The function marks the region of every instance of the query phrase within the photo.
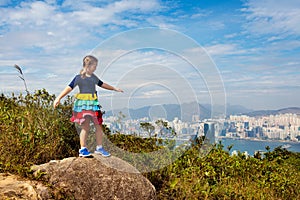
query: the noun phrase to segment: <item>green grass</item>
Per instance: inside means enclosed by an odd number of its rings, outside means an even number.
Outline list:
[[[300,199],[300,154],[287,151],[279,147],[272,151],[268,151],[264,159],[252,157],[247,159],[244,155],[232,156],[220,144],[216,145],[208,155],[204,157],[200,156],[201,140],[199,142],[182,153],[180,157],[170,164],[155,171],[150,171],[144,174],[156,188],[158,199]],[[51,107],[55,97],[43,89],[31,94],[17,96],[13,95],[9,97],[2,94],[0,98],[0,172],[8,172],[31,178],[30,166],[34,164],[42,164],[54,159],[59,159],[78,155],[79,141],[78,134],[74,125],[69,120],[73,101],[71,97],[67,97],[65,102],[55,110]],[[121,149],[126,150],[119,154],[122,159],[126,160],[138,168],[146,166],[142,165],[150,160],[146,155],[138,162],[132,160],[130,156],[126,156],[126,152],[141,153],[141,154],[162,149],[157,145],[160,141],[154,138],[148,139],[143,139],[133,136],[128,136],[121,134],[110,135],[110,130],[104,126],[107,139]],[[158,166],[168,154],[168,150],[165,154],[147,163],[153,166]],[[119,155],[112,149],[114,155]]]

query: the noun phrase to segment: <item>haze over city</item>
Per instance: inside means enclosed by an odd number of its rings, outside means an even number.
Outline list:
[[[127,0],[114,1],[66,0],[24,1],[0,0],[0,93],[25,92],[23,83],[13,66],[17,64],[22,68],[30,92],[43,88],[54,94],[58,94],[81,69],[82,59],[86,54],[95,54],[100,61],[96,74],[104,81],[122,88],[125,94],[117,94],[98,89],[101,104],[108,111],[112,103],[116,107],[139,107],[151,105],[191,102],[195,100],[204,104],[210,103],[223,104],[240,105],[252,109],[278,109],[286,107],[300,107],[300,27],[300,2],[296,0],[279,1],[275,0],[235,0],[167,1],[151,0],[147,1]],[[163,35],[159,38],[158,32],[179,35],[184,40],[168,40]],[[198,60],[199,67],[195,68],[189,61],[184,59],[187,52],[195,53],[188,58]],[[193,42],[199,46],[185,46],[186,42]],[[138,50],[133,44],[144,41]],[[171,45],[175,43],[181,48],[179,52]],[[141,30],[156,30],[153,35]],[[157,44],[161,42],[166,44],[163,49]],[[104,45],[110,45],[111,49],[104,49]],[[152,46],[150,39],[158,43]],[[210,67],[209,73],[203,66]],[[137,33],[135,38],[131,33]]]

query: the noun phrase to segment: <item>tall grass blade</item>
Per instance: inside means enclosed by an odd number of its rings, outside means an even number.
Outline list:
[[[25,89],[27,93],[28,95],[29,93],[26,82],[24,76],[23,72],[22,71],[21,67],[20,67],[16,64],[15,63],[14,68],[20,73],[19,77],[22,81],[23,79],[24,87],[25,85]]]
[[[23,74],[22,69],[17,65],[15,64],[14,66],[18,71],[22,76]]]

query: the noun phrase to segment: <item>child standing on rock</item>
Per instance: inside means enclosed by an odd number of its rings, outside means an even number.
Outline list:
[[[96,130],[96,139],[97,145],[96,149],[94,153],[102,155],[106,157],[110,156],[110,153],[105,150],[102,145],[103,138],[103,134],[102,123],[103,121],[99,103],[97,98],[96,85],[105,89],[119,92],[123,92],[123,90],[114,87],[108,84],[101,81],[94,73],[96,69],[98,62],[97,58],[91,55],[89,55],[83,58],[83,67],[79,75],[75,76],[71,82],[60,94],[55,100],[53,104],[55,109],[59,104],[61,99],[73,90],[77,85],[79,88],[79,93],[75,95],[75,99],[71,121],[77,123],[81,126],[80,138],[80,142],[81,148],[79,151],[79,157],[88,157],[92,155],[87,148],[86,142],[89,130],[90,130],[90,120],[92,120],[95,126]]]

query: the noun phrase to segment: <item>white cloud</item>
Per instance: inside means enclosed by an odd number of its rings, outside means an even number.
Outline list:
[[[127,15],[131,14],[138,15],[146,15],[149,13],[153,14],[161,9],[160,4],[155,0],[146,1],[142,3],[137,0],[121,0],[123,1],[118,1],[107,4],[103,4],[100,6],[96,6],[92,4],[88,3],[81,2],[81,6],[75,8],[76,10],[70,14],[72,18],[79,22],[83,24],[95,26],[99,26],[103,25],[108,24],[112,25],[113,24],[120,26],[131,27],[136,27],[138,24],[136,20],[140,21],[139,17],[137,17],[130,19],[121,15]],[[67,1],[63,6],[70,5]],[[72,6],[74,3],[72,0]]]
[[[49,5],[44,2],[40,1],[35,2],[23,3],[21,5],[15,8],[10,7],[8,8],[2,8],[1,11],[1,19],[2,23],[7,23],[13,25],[19,25],[23,27],[27,25],[36,25],[38,26],[43,25],[47,22],[53,17],[55,9],[55,7]]]
[[[252,34],[272,34],[291,35],[295,35],[300,36],[300,0],[288,0],[284,1],[272,0],[263,0],[259,1],[255,0],[248,0],[245,4],[246,7],[242,10],[246,15],[247,22],[244,27]]]
[[[108,7],[115,11],[116,13],[131,10],[137,10],[141,12],[146,12],[153,11],[160,8],[160,4],[156,1],[155,0],[145,1],[142,4],[140,0],[121,0],[123,1],[119,1],[115,2]]]
[[[143,94],[142,98],[154,98],[161,97],[161,95],[163,95],[167,93],[169,93],[165,90],[151,90],[153,91],[149,91],[143,92]]]
[[[149,15],[155,18],[155,13],[159,12],[162,8],[159,1],[153,0],[142,2],[135,0],[128,0],[108,2],[80,1],[64,1],[63,5],[58,5],[55,1],[49,0],[45,2],[41,1],[25,1],[14,7],[4,7],[0,8],[0,31],[5,29],[5,32],[1,33],[0,46],[8,49],[10,53],[13,47],[16,53],[20,51],[20,54],[25,53],[19,47],[29,49],[33,46],[39,46],[44,53],[55,53],[59,52],[70,53],[71,49],[93,48],[95,44],[95,40],[101,41],[101,37],[106,37],[103,33],[107,34],[106,29],[117,31],[123,29],[124,27],[131,28],[137,27],[142,24],[149,25],[154,24],[165,27],[170,27],[167,22],[167,18],[160,18],[159,23],[146,16]],[[145,18],[150,20],[143,20]]]
[[[268,37],[267,41],[272,42],[273,41],[280,40],[283,38],[279,36],[273,36],[269,38]]]
[[[239,35],[236,33],[231,33],[233,34],[228,34],[223,37],[228,39],[232,38],[234,38]]]
[[[3,67],[11,66],[16,63],[20,65],[35,69],[43,68],[44,71],[50,74],[60,74],[57,76],[62,76],[79,71],[79,68],[74,70],[74,67],[81,65],[81,58],[97,45],[105,36],[101,33],[108,33],[106,30],[106,24],[109,29],[115,26],[117,33],[121,26],[130,27],[137,27],[140,23],[144,23],[144,19],[139,17],[157,12],[162,8],[159,2],[155,0],[147,1],[142,3],[136,0],[129,0],[104,2],[96,1],[83,0],[77,1],[64,1],[62,5],[58,5],[57,1],[51,0],[44,1],[24,1],[13,7],[0,7],[0,57],[1,59],[0,66]],[[163,23],[163,17],[160,22]],[[112,35],[111,31],[108,35]]]
[[[242,54],[246,52],[245,50],[241,49],[235,44],[214,44],[216,45],[206,46],[205,48],[210,55],[214,56],[219,55],[217,56],[226,55]]]
[[[201,18],[206,17],[212,14],[212,13],[213,12],[202,9],[198,9],[200,8],[196,9],[196,12],[191,14],[190,18],[193,19],[197,19]]]

